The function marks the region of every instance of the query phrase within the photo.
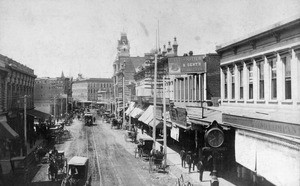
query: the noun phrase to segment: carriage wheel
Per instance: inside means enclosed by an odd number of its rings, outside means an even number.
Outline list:
[[[153,172],[152,171],[153,162],[153,158],[151,156],[149,159],[149,173]]]

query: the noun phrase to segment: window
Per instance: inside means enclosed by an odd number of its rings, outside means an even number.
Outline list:
[[[224,92],[225,90],[224,94],[224,98],[227,99],[228,97],[228,96],[227,93],[228,95],[227,90],[228,89],[227,82],[227,73],[228,72],[224,71]]]
[[[231,71],[231,75],[232,79],[231,77],[232,89],[232,94],[231,98],[234,99],[235,99],[235,77],[234,68],[232,68]]]
[[[242,65],[239,69],[240,81],[239,80],[240,90],[240,99],[243,99],[243,69]]]
[[[249,86],[249,99],[253,99],[253,64],[250,64],[248,67],[248,72]]]
[[[270,65],[271,71],[271,99],[276,99],[277,97],[277,79],[276,64],[276,58],[271,58],[273,59],[268,59]]]
[[[292,98],[291,91],[291,87],[292,89],[291,84],[291,60],[289,56],[285,56],[281,58],[284,65],[284,83],[285,95],[285,99],[290,99]]]
[[[264,99],[264,64],[265,63],[262,62],[258,63],[258,67],[259,79],[259,99]]]

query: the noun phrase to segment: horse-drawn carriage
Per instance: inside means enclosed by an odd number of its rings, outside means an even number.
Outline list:
[[[124,136],[125,141],[128,141],[128,139],[131,139],[132,142],[136,142],[137,138],[137,131],[133,129],[134,130],[128,131],[127,130],[127,134],[126,132]]]
[[[75,156],[74,157],[70,159],[67,165],[67,174],[61,183],[61,186],[66,186],[70,185],[71,186],[76,185],[80,186],[84,185],[86,186],[91,184],[91,177],[88,178],[88,159],[87,157]]]
[[[165,172],[165,166],[163,165],[163,161],[165,157],[164,153],[160,151],[156,150],[152,150],[150,154],[149,165],[149,172],[151,172],[155,170],[157,171],[161,171]]]
[[[89,113],[86,113],[84,116],[85,125],[92,126],[93,124],[93,114]]]
[[[153,139],[149,138],[140,138],[138,141],[137,147],[135,149],[135,157],[140,157],[148,159],[150,158],[150,153],[153,147]]]
[[[120,119],[113,118],[111,121],[111,128],[115,128],[120,129],[122,124],[122,120]]]
[[[64,155],[64,151],[59,151],[55,154],[52,154],[49,158],[48,176],[49,180],[57,180],[60,176],[60,178],[63,177],[66,172],[67,165],[66,161],[67,161]]]

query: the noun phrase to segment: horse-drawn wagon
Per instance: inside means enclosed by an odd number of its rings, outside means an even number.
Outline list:
[[[137,147],[135,149],[135,157],[140,157],[148,159],[150,158],[150,153],[153,147],[153,143],[154,143],[152,138],[140,138],[138,141]]]
[[[137,138],[136,140],[137,136],[137,131],[135,130],[131,131],[127,131],[124,136],[125,141],[128,141],[128,139],[131,139],[132,142],[136,142]]]
[[[150,154],[149,165],[149,172],[151,172],[155,170],[157,171],[161,171],[165,172],[165,167],[163,163],[165,156],[163,152],[156,150],[152,150]]]
[[[67,165],[67,173],[66,177],[62,180],[61,186],[74,185],[82,186],[83,185],[90,185],[91,179],[88,179],[88,159],[87,157],[75,156],[74,157],[70,159]]]

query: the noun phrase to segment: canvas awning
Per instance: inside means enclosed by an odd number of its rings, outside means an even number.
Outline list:
[[[130,116],[134,118],[138,118],[140,116],[144,113],[144,110],[140,109],[142,108],[137,107],[136,106],[130,114]]]
[[[131,102],[128,108],[125,112],[126,115],[128,115],[132,112],[135,107],[134,108],[135,102]]]
[[[34,110],[27,110],[27,115],[29,115],[42,119],[49,119],[47,118],[51,117],[51,115],[47,113],[42,112],[38,110],[32,109]]]
[[[0,120],[0,139],[6,139],[4,138],[13,139],[19,137],[19,136],[8,124],[6,120],[6,119],[5,115],[4,117],[1,117]]]

